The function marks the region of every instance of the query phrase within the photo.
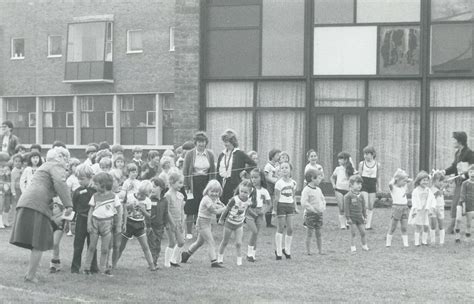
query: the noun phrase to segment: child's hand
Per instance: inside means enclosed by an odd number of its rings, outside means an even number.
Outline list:
[[[92,223],[88,223],[87,228],[88,233],[91,234],[92,234],[93,230],[92,227]]]

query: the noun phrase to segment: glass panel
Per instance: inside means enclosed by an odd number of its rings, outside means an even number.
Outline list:
[[[347,152],[351,155],[356,171],[357,167],[360,157],[359,147],[360,139],[360,115],[343,115],[343,131],[342,146],[342,150]]]
[[[360,23],[383,22],[416,22],[420,21],[420,0],[357,0],[357,22]]]
[[[421,90],[419,81],[369,81],[369,106],[374,107],[418,107],[420,103]]]
[[[450,166],[454,159],[455,150],[453,146],[453,142],[452,133],[456,131],[463,131],[467,133],[468,140],[467,144],[470,148],[474,146],[474,111],[434,111],[431,113],[430,148],[431,155],[430,164],[430,168],[440,169],[444,169]]]
[[[52,56],[57,56],[62,54],[62,36],[49,36],[49,55]]]
[[[304,0],[268,0],[263,2],[262,44],[262,75],[303,75],[304,39]],[[291,18],[286,17],[291,15]]]
[[[25,46],[24,39],[22,38],[20,39],[13,39],[12,44],[12,52],[11,57],[14,58],[23,58],[25,55]]]
[[[327,182],[330,182],[330,177],[333,171],[334,151],[334,119],[333,115],[316,115],[317,143],[316,150],[318,154],[319,162],[322,166],[324,170],[325,174],[324,180]]]
[[[297,181],[299,190],[302,188],[303,174],[303,168],[301,166],[305,152],[304,149],[305,120],[304,112],[280,111],[263,111],[258,113],[258,145],[257,150],[259,154],[259,166],[262,167],[268,162],[268,153],[271,149],[276,148],[288,152],[293,169],[292,174],[292,178]],[[275,136],[275,130],[278,130],[278,136]]]
[[[431,69],[433,73],[445,73],[449,72],[468,73],[473,71],[473,24],[437,24],[432,26]]]
[[[432,80],[431,83],[430,90],[431,106],[436,107],[470,107],[474,105],[474,80]]]
[[[314,7],[315,24],[321,24],[344,23],[354,23],[354,0],[315,0]]]
[[[420,128],[420,113],[417,111],[370,111],[368,122],[369,132],[368,136],[369,142],[368,144],[374,146],[377,154],[377,159],[383,168],[380,178],[381,178],[382,190],[388,192],[388,186],[389,182],[397,168],[402,168],[413,178],[419,169],[419,150]]]
[[[253,116],[251,111],[234,111],[208,111],[207,114],[207,128],[206,128],[209,139],[209,148],[213,150],[217,156],[224,148],[223,144],[221,140],[221,136],[226,129],[231,129],[236,132],[239,145],[239,148],[244,151],[248,151],[252,149],[253,133]]]
[[[376,73],[377,33],[377,27],[316,27],[314,30],[314,75],[368,75]]]
[[[223,27],[235,27],[260,26],[260,7],[256,5],[250,6],[223,6],[209,7],[208,14],[208,22],[210,28]]]
[[[364,107],[365,91],[364,81],[315,81],[314,90],[315,88],[315,101],[314,106],[327,107]]]
[[[432,13],[431,21],[450,21],[467,20],[471,20],[472,18],[473,3],[472,0],[431,0],[431,15]]]
[[[128,31],[129,35],[129,47],[128,51],[141,51],[143,50],[142,41],[142,32],[143,31],[139,30]]]
[[[104,61],[105,31],[106,22],[92,22],[91,23],[69,24],[67,58],[67,62],[99,61]]]
[[[10,120],[13,124],[14,128],[14,133],[17,128],[27,128],[30,126],[29,119],[29,113],[36,113],[36,103],[35,98],[24,97],[26,98],[5,98],[7,101],[7,105],[10,104],[17,107],[12,109],[17,111],[13,112],[6,112],[6,120]],[[19,138],[24,142],[23,138]]]
[[[257,102],[260,107],[305,107],[305,82],[286,82],[280,81],[278,82],[260,82],[258,85],[258,97]]]
[[[208,38],[208,76],[257,76],[259,72],[260,42],[260,30],[226,30],[224,31],[210,31]]]
[[[207,84],[207,107],[253,107],[253,82],[214,82]]]
[[[420,31],[419,27],[381,27],[380,32],[379,74],[419,74],[420,68]]]

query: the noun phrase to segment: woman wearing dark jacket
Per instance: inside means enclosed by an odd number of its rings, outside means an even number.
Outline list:
[[[186,223],[187,239],[192,238],[192,227],[197,218],[200,203],[203,196],[203,191],[210,180],[215,179],[216,173],[214,152],[206,148],[208,143],[208,138],[205,132],[199,130],[194,136],[193,140],[196,147],[187,152],[184,159],[183,171],[184,179],[184,186],[187,193],[192,193],[193,198],[187,200],[184,209],[186,216]]]
[[[15,222],[10,239],[10,243],[17,246],[31,250],[28,272],[25,276],[25,281],[37,283],[36,274],[43,252],[53,248],[53,231],[51,223],[53,216],[52,210],[53,198],[58,195],[65,210],[65,216],[70,214],[72,210],[72,204],[70,191],[66,183],[66,170],[69,157],[69,153],[67,149],[61,147],[57,147],[48,151],[46,158],[46,163],[36,170],[30,185],[20,198],[17,205],[17,212]]]
[[[223,188],[223,193],[220,200],[226,205],[233,196],[234,195],[234,191],[241,182],[240,173],[244,170],[249,172],[256,167],[256,164],[245,152],[238,149],[238,143],[235,132],[232,130],[226,130],[221,137],[225,147],[224,151],[219,156],[217,162],[217,179],[221,184]]]

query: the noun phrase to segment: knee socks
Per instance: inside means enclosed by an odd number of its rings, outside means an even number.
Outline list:
[[[371,224],[373,215],[373,210],[367,210],[367,214],[366,229],[367,229],[371,228]]]
[[[419,246],[420,244],[420,233],[416,232],[414,234],[414,242],[415,246]]]
[[[440,243],[441,245],[444,244],[445,240],[445,231],[444,229],[440,229],[439,232]]]
[[[171,267],[170,263],[173,253],[173,249],[168,247],[166,247],[165,254],[164,266],[167,267]]]
[[[408,235],[402,235],[403,246],[406,247],[410,246],[409,245],[408,242]]]
[[[285,238],[285,252],[287,255],[291,255],[291,248],[292,240],[292,236],[290,236],[286,235]]]
[[[436,240],[436,230],[432,229],[430,229],[430,242],[431,244],[435,244]]]
[[[392,235],[388,234],[387,233],[386,240],[386,247],[390,247],[391,245],[392,239]]]
[[[276,251],[278,256],[282,256],[282,246],[283,234],[277,232],[275,235],[275,241]]]

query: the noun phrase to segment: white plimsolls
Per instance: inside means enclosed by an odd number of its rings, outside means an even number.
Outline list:
[[[0,216],[0,229],[4,229],[5,227],[3,221],[3,213],[1,218]]]
[[[356,246],[351,246],[351,252],[353,252],[353,253],[357,251],[356,248]]]
[[[167,246],[165,252],[164,267],[171,267],[171,266],[170,262],[173,254],[173,249],[168,247]]]
[[[278,256],[282,256],[282,246],[283,234],[277,232],[275,235],[275,241],[276,251]]]
[[[239,266],[243,265],[242,264],[242,257],[237,257],[236,265],[237,264]]]
[[[387,234],[386,239],[386,247],[391,247],[392,238],[393,236],[389,234]]]
[[[217,257],[217,263],[223,263],[223,261],[224,255],[220,254],[218,254]]]
[[[248,257],[252,257],[255,258],[255,253],[256,251],[254,250],[254,246],[250,246],[249,244],[247,254]]]
[[[366,244],[364,245],[362,245],[362,249],[366,251],[369,251],[368,245]]]
[[[367,210],[367,216],[366,225],[366,229],[370,229],[371,228],[371,224],[373,215],[373,210]]]

